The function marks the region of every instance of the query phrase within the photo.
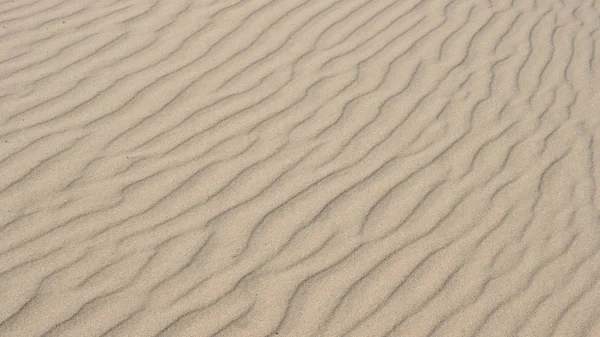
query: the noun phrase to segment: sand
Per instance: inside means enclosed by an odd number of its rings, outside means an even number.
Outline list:
[[[465,337],[476,336],[600,336],[600,1],[596,0],[213,0],[1,0],[0,11],[0,337],[67,336],[244,336],[352,336]]]

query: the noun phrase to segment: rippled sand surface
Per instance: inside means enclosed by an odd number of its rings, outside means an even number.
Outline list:
[[[0,0],[0,337],[186,336],[401,337],[600,336],[600,1],[402,0]]]

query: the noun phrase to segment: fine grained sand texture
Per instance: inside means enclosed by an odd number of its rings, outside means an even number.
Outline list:
[[[600,0],[212,0],[1,0],[0,11],[0,337],[66,336],[239,336],[243,337],[426,336],[450,337],[477,336],[600,336]]]

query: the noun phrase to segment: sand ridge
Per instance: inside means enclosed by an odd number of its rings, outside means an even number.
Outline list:
[[[327,336],[600,336],[600,1],[358,0],[18,0],[0,0],[0,336]]]

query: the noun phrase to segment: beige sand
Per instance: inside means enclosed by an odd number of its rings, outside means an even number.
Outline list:
[[[596,0],[213,0],[1,0],[0,11],[0,336],[299,336],[440,336],[600,336],[600,1]]]

